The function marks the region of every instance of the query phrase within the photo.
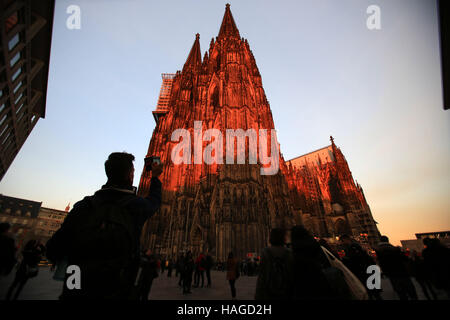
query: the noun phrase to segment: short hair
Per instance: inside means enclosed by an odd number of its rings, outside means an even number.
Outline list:
[[[275,228],[271,230],[269,241],[271,245],[276,246],[280,246],[284,245],[286,232],[284,229],[279,228]]]
[[[131,171],[133,167],[133,162],[135,159],[134,155],[128,153],[122,152],[115,152],[111,153],[105,163],[105,171],[109,182],[117,183],[121,183],[125,181],[127,176]]]
[[[297,243],[298,241],[309,240],[313,239],[314,241],[314,237],[311,234],[305,227],[301,226],[294,226],[291,230],[291,237],[292,243]]]
[[[11,225],[8,223],[0,223],[0,234],[2,234],[6,232],[10,229]]]
[[[380,242],[389,242],[389,238],[388,237],[383,235],[383,236],[380,237]]]

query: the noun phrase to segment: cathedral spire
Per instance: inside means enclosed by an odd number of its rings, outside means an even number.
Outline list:
[[[224,15],[220,29],[218,36],[218,38],[229,37],[236,37],[240,40],[240,35],[237,27],[233,18],[230,8],[230,4],[226,4],[225,14]]]
[[[190,66],[194,67],[194,68],[198,66],[202,63],[200,47],[200,43],[199,40],[200,36],[197,32],[196,37],[196,38],[193,45],[191,49],[188,57],[184,65],[183,70],[184,70]]]

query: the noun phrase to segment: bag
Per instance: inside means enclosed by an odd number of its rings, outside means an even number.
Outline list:
[[[50,239],[48,245],[56,252],[52,252],[53,257],[67,256],[70,263],[74,262],[83,268],[83,273],[92,279],[113,277],[109,281],[118,281],[117,286],[126,285],[134,276],[134,268],[139,262],[138,241],[135,237],[136,232],[133,214],[128,211],[125,205],[132,198],[128,197],[120,201],[112,202],[100,201],[94,197],[84,198],[89,204],[74,207],[64,224],[64,228],[55,233],[55,238]],[[137,262],[135,266],[131,262]]]
[[[366,289],[360,281],[341,261],[337,259],[325,248],[321,247],[330,264],[332,268],[338,269],[343,276],[348,289],[350,293],[351,299],[358,300],[368,300],[368,294]],[[331,278],[330,274],[334,273],[335,277],[338,277],[335,270],[325,268],[324,272],[326,276]],[[334,289],[337,291],[342,290],[342,285],[338,285],[340,281],[342,284],[342,280],[337,280],[333,283],[335,284]]]
[[[290,281],[289,277],[287,257],[287,253],[280,257],[280,256],[277,257],[273,256],[269,249],[265,251],[268,253],[269,259],[270,270],[268,274],[268,286],[267,286],[269,297],[274,298],[282,298],[288,296],[288,290]]]

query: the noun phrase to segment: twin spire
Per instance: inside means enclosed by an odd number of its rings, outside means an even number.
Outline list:
[[[227,37],[232,37],[240,39],[239,31],[236,25],[231,12],[230,8],[230,4],[226,4],[226,8],[218,36],[218,40]],[[199,38],[201,37],[197,32],[196,38],[183,68],[183,70],[189,67],[194,67],[200,66],[202,62],[201,55]]]
[[[195,68],[195,67],[200,66],[202,62],[200,48],[200,44],[199,40],[200,36],[197,32],[196,37],[196,38],[192,47],[189,54],[185,64],[183,68],[183,70],[191,66]]]
[[[239,32],[232,15],[230,8],[230,4],[226,4],[225,14],[224,15],[220,29],[218,37],[219,39],[225,37],[235,37],[240,38],[240,36]]]

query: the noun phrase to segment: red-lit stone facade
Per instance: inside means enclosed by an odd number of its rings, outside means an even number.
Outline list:
[[[188,129],[194,137],[194,121],[202,121],[202,131],[213,128],[218,129],[226,136],[225,129],[259,130],[264,129],[274,129],[272,114],[262,84],[262,80],[252,52],[246,39],[241,38],[228,4],[218,36],[211,40],[210,47],[202,59],[198,33],[182,71],[163,79],[164,107],[159,106],[154,113],[157,123],[152,136],[147,154],[160,157],[165,166],[161,179],[163,186],[163,201],[160,211],[147,223],[142,239],[145,246],[156,252],[172,256],[181,251],[210,251],[218,260],[224,260],[231,250],[240,258],[251,252],[258,253],[267,245],[270,229],[274,227],[290,228],[294,225],[304,223],[316,236],[332,238],[342,231],[360,235],[364,230],[354,226],[355,215],[363,212],[371,219],[370,211],[360,187],[355,185],[343,155],[333,144],[333,157],[327,162],[304,167],[295,159],[287,162],[280,156],[280,169],[276,175],[260,175],[260,164],[207,164],[173,164],[171,157],[172,150],[178,142],[171,141],[172,132],[180,128]],[[143,171],[138,192],[143,196],[149,188],[150,174]],[[378,234],[372,220],[373,233]],[[168,91],[171,96],[166,104]],[[203,142],[204,149],[210,142]]]

